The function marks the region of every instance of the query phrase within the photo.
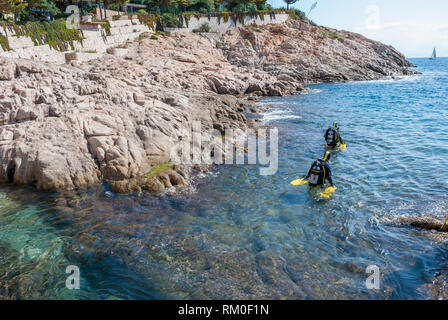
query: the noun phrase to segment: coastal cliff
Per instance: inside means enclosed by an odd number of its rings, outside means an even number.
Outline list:
[[[311,25],[308,21],[291,19],[282,25],[275,25],[265,28],[251,27],[241,28],[225,35],[220,47],[228,60],[232,64],[250,69],[262,70],[276,76],[281,81],[307,83],[372,80],[387,76],[393,76],[413,74],[413,70],[407,69],[413,65],[399,52],[392,47],[366,38],[359,34]]]
[[[223,135],[226,128],[246,129],[249,125],[244,113],[257,111],[256,107],[241,98],[245,96],[277,96],[299,93],[305,90],[308,83],[362,80],[370,80],[412,74],[411,65],[396,49],[353,33],[313,26],[306,21],[289,20],[283,25],[249,26],[238,28],[218,37],[210,34],[178,33],[167,36],[146,34],[123,46],[128,52],[121,56],[106,55],[96,60],[82,63],[77,61],[64,65],[55,65],[37,61],[0,58],[0,181],[21,184],[35,184],[37,188],[47,190],[64,190],[89,187],[107,181],[115,192],[162,191],[166,188],[187,187],[190,183],[190,166],[170,164],[170,152],[179,141],[190,135],[194,121],[200,121],[203,129],[218,129]]]

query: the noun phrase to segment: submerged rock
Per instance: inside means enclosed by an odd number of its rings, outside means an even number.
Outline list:
[[[442,229],[443,223],[444,221],[439,220],[431,217],[426,216],[423,216],[419,217],[406,217],[400,218],[400,222],[404,224],[407,224],[418,228],[438,231],[439,232],[448,232],[448,224],[443,228]]]

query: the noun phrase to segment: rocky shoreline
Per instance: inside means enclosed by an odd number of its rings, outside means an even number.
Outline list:
[[[33,184],[40,190],[67,190],[91,187],[107,181],[114,192],[157,191],[185,189],[190,185],[192,170],[207,170],[200,167],[170,164],[170,151],[181,140],[191,134],[193,123],[200,121],[203,130],[215,129],[224,134],[225,128],[244,129],[251,125],[244,114],[260,111],[245,99],[260,96],[279,96],[303,92],[309,83],[369,80],[413,74],[412,65],[405,57],[393,48],[354,33],[313,26],[306,21],[289,20],[283,25],[247,26],[233,30],[219,37],[208,34],[181,33],[169,35],[142,35],[138,40],[126,43],[127,54],[119,57],[107,54],[99,59],[82,63],[74,61],[66,65],[54,65],[37,61],[0,58],[0,183]]]

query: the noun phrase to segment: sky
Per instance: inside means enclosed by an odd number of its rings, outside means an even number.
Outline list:
[[[437,50],[439,56],[448,57],[448,0],[427,0],[423,1],[413,0],[299,0],[293,7],[298,8],[308,13],[311,6],[317,1],[317,5],[309,17],[318,24],[330,27],[359,33],[367,37],[393,46],[409,58],[418,57],[429,57],[432,53],[434,46]],[[287,6],[282,0],[266,0],[275,7]]]

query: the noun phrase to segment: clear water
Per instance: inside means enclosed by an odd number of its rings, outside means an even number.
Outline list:
[[[264,115],[265,122],[280,129],[279,172],[272,176],[259,176],[257,166],[223,166],[202,180],[194,195],[176,197],[128,196],[111,194],[103,187],[76,195],[59,193],[37,192],[33,189],[4,185],[0,188],[0,294],[3,298],[136,299],[236,299],[241,298],[322,299],[422,299],[439,297],[438,289],[431,285],[439,278],[446,279],[448,263],[446,245],[433,239],[428,232],[385,222],[398,216],[428,214],[442,216],[447,209],[448,107],[448,58],[435,61],[415,58],[414,62],[424,74],[404,78],[399,81],[384,81],[315,85],[311,94],[271,99],[263,102],[279,106]],[[323,132],[335,120],[339,122],[349,149],[332,157],[334,180],[339,189],[330,200],[321,200],[305,187],[292,187],[289,183],[305,173],[314,159],[324,154]],[[65,286],[67,265],[79,266],[81,273],[81,289],[70,291]],[[365,268],[377,264],[381,273],[381,290],[367,290]]]

